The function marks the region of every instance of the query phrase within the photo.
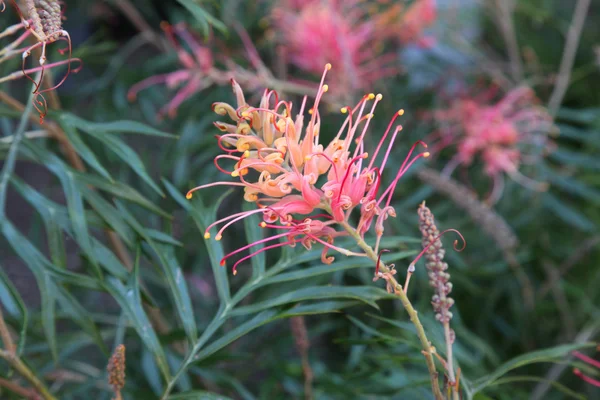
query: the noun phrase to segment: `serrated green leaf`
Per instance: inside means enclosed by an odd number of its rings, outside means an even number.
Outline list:
[[[35,277],[41,297],[41,303],[42,325],[53,359],[57,360],[58,356],[56,335],[55,318],[55,312],[56,298],[54,292],[51,290],[52,282],[47,271],[47,262],[38,250],[24,237],[17,231],[9,220],[5,219],[0,222],[3,235],[14,250],[27,265]]]
[[[544,206],[568,224],[584,231],[591,232],[596,230],[595,224],[586,216],[562,202],[560,200],[548,193],[544,193],[543,200]]]
[[[70,143],[81,157],[87,164],[101,175],[111,181],[113,180],[111,176],[107,170],[103,167],[93,152],[81,138],[79,134],[75,128],[69,125],[65,124],[62,127]]]
[[[142,306],[139,288],[139,253],[133,271],[126,287],[120,280],[109,276],[104,283],[108,291],[117,302],[125,313],[144,344],[153,355],[162,374],[167,382],[170,378],[170,374],[165,354],[156,334]]]
[[[2,267],[0,265],[0,301],[3,305],[9,315],[16,319],[21,319],[21,329],[19,333],[19,339],[17,347],[17,354],[21,354],[25,345],[29,314],[26,306],[17,290],[4,272]]]
[[[583,343],[579,344],[574,344],[562,345],[542,350],[527,353],[517,357],[503,364],[493,372],[476,380],[473,384],[473,393],[476,393],[491,385],[500,378],[512,370],[535,363],[546,362],[558,362],[572,351],[583,348],[596,346],[596,343]]]
[[[361,301],[377,309],[379,309],[375,301],[385,298],[390,298],[394,296],[381,289],[370,286],[359,286],[355,287],[337,286],[319,286],[313,287],[302,288],[277,296],[265,301],[260,302],[247,306],[239,307],[233,310],[230,314],[232,316],[239,316],[257,312],[286,304],[291,303],[309,300],[348,299]]]
[[[227,27],[220,21],[210,14],[202,7],[193,0],[176,0],[181,4],[201,23],[204,32],[204,36],[209,36],[209,25],[211,25],[218,30],[224,33],[227,33]]]
[[[181,393],[168,397],[172,400],[233,400],[229,397],[218,394],[204,391],[191,391],[189,392]]]
[[[137,191],[131,187],[118,181],[110,182],[102,178],[88,174],[82,173],[75,173],[76,178],[80,183],[93,186],[100,190],[107,192],[115,196],[139,205],[157,214],[170,219],[171,217],[169,214],[151,202]]]
[[[155,136],[174,139],[178,136],[161,131],[136,121],[123,120],[100,123],[87,121],[68,113],[62,113],[59,119],[62,126],[66,125],[88,131],[91,131],[99,133],[131,133]]]
[[[198,227],[201,235],[208,225],[216,219],[216,211],[226,194],[212,204],[210,208],[205,207],[201,200],[196,195],[191,201],[186,199],[171,183],[163,178],[163,183],[169,193],[174,199],[178,203],[188,212]],[[223,257],[224,253],[220,242],[206,240],[200,237],[199,240],[205,240],[205,244],[211,261],[211,266],[216,285],[219,298],[223,304],[228,304],[231,298],[227,273],[226,269],[220,266],[220,261]]]

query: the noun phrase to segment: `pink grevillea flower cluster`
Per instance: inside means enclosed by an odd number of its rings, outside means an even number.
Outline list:
[[[283,88],[287,91],[293,93],[300,91],[304,93],[308,86],[304,85],[297,85],[276,81],[262,62],[246,33],[240,29],[239,33],[246,49],[248,59],[252,65],[253,69],[246,69],[237,64],[222,52],[214,52],[210,46],[204,45],[194,32],[188,29],[185,24],[180,23],[173,26],[164,21],[161,26],[169,43],[176,52],[181,68],[168,73],[151,76],[132,86],[128,92],[129,101],[134,101],[140,91],[158,84],[164,84],[170,89],[178,89],[175,95],[159,112],[158,117],[162,118],[165,114],[172,118],[176,115],[177,110],[181,104],[196,94],[214,85],[228,85],[231,79],[235,79],[251,89],[257,89],[269,84]]]
[[[526,87],[520,87],[510,91],[495,104],[490,101],[494,90],[476,98],[462,98],[454,100],[448,109],[434,112],[434,117],[441,126],[438,144],[434,147],[437,152],[447,146],[456,145],[456,153],[443,172],[449,176],[458,165],[470,166],[477,157],[483,162],[485,173],[493,178],[494,190],[491,197],[497,201],[502,191],[503,175],[505,174],[522,185],[537,190],[543,190],[545,185],[523,175],[520,171],[522,164],[535,164],[549,149],[551,144],[547,134],[554,129],[551,117],[545,109],[539,106],[532,90]]]
[[[333,0],[323,1],[319,0],[295,1],[288,0],[280,3],[273,11],[273,18],[278,40],[289,56],[289,62],[305,72],[316,74],[320,74],[323,65],[329,60],[337,60],[340,70],[332,84],[332,95],[337,102],[344,104],[354,93],[367,90],[372,87],[376,80],[398,74],[399,70],[396,64],[396,53],[384,53],[382,38],[378,24],[365,13],[364,0]]]
[[[600,361],[592,359],[592,358],[578,351],[571,352],[577,358],[593,367],[600,369]],[[574,374],[579,377],[586,382],[596,387],[600,387],[600,380],[595,379],[588,376],[584,374],[579,369],[575,368],[573,371]],[[600,346],[597,348],[600,349]]]
[[[220,240],[225,230],[234,223],[254,214],[262,215],[261,226],[279,233],[237,249],[224,257],[221,264],[233,256],[257,245],[276,241],[238,260],[234,265],[234,274],[239,264],[260,252],[279,247],[301,244],[309,250],[314,243],[321,243],[324,247],[322,262],[329,264],[334,258],[326,254],[331,249],[346,255],[363,256],[334,245],[335,239],[347,233],[335,229],[341,224],[348,224],[353,210],[359,211],[360,215],[355,229],[362,237],[373,225],[377,238],[377,247],[384,230],[383,223],[389,216],[395,216],[394,208],[390,204],[396,185],[411,165],[420,158],[430,156],[427,151],[412,155],[418,145],[427,146],[422,142],[415,143],[387,188],[380,193],[382,178],[392,148],[401,126],[395,124],[397,117],[403,114],[403,110],[396,112],[371,156],[365,150],[365,139],[373,113],[383,95],[367,94],[353,107],[345,107],[340,110],[348,116],[330,143],[320,143],[321,118],[318,107],[329,86],[323,82],[332,65],[327,64],[313,105],[308,111],[310,117],[305,122],[306,96],[294,120],[292,103],[279,99],[276,92],[266,89],[258,107],[250,106],[237,82],[231,81],[238,104],[214,103],[213,108],[217,114],[230,117],[230,122],[215,122],[216,127],[222,132],[218,137],[218,145],[225,152],[215,158],[215,164],[220,171],[239,180],[212,183],[196,187],[188,192],[187,197],[191,198],[194,191],[220,185],[244,187],[244,200],[257,204],[256,209],[230,215],[208,226],[204,238],[209,238],[212,227],[221,226],[214,239]],[[222,164],[229,161],[233,166],[226,170]]]

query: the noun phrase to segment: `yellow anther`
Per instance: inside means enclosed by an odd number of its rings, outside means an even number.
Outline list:
[[[222,235],[218,234],[215,236],[215,240],[218,241],[220,241],[222,239]]]
[[[234,276],[237,275],[237,270],[234,270],[233,273]]]
[[[367,159],[369,155],[366,151],[365,153],[363,153],[362,157],[363,159]]]
[[[369,119],[373,118],[374,114],[370,113],[369,113],[364,116],[368,119]]]
[[[373,93],[369,93],[368,95],[368,99],[371,100],[373,100],[375,98],[375,94]]]
[[[330,70],[332,67],[333,66],[329,63],[328,62],[325,66],[326,70]]]
[[[311,116],[313,113],[313,108],[312,108],[308,110],[308,112]]]
[[[231,172],[231,176],[233,177],[237,177],[239,176],[239,172],[237,170],[233,170],[235,171]]]
[[[426,158],[430,156],[430,153],[428,152],[424,152],[423,155],[424,158]]]
[[[381,101],[383,97],[383,95],[379,93],[378,95],[377,93],[376,99],[379,101]]]
[[[401,109],[397,112],[399,116],[400,116],[404,115],[404,111],[405,113],[404,109]]]
[[[310,161],[312,159],[312,155],[308,155],[304,157],[305,162],[306,161]]]
[[[189,199],[187,200],[191,199],[193,195],[192,192],[188,192],[186,195],[186,199]]]
[[[259,223],[260,227],[265,228],[267,226],[266,222],[262,221],[264,222],[261,222],[260,225]]]
[[[249,150],[245,150],[243,154],[243,157],[246,158],[250,157],[250,153]]]
[[[343,107],[340,109],[341,113],[346,114],[348,111],[348,107]]]
[[[249,115],[250,115],[248,111],[243,111],[240,115],[243,117],[249,117]]]
[[[209,239],[211,235],[209,234],[211,233],[207,232],[204,234],[204,238],[207,239]]]
[[[323,92],[327,92],[329,88],[327,84],[324,84],[322,88]]]

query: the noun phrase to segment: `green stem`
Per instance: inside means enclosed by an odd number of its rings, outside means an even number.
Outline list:
[[[0,357],[5,359],[10,366],[19,372],[35,389],[45,400],[58,400],[50,392],[46,387],[35,375],[22,361],[19,357],[14,354],[4,350],[0,350]]]
[[[435,365],[432,353],[432,347],[427,337],[424,329],[418,317],[418,313],[414,308],[404,291],[402,287],[390,273],[389,278],[389,282],[393,285],[395,293],[399,298],[403,306],[407,312],[412,322],[416,329],[417,335],[420,341],[427,366],[430,375],[432,390],[436,400],[443,400],[444,398],[439,387],[438,374]],[[344,220],[340,224],[356,242],[361,249],[364,250],[368,257],[375,262],[377,262],[378,256],[371,247],[364,241],[356,230]],[[391,270],[380,261],[379,270],[384,274],[388,274]]]

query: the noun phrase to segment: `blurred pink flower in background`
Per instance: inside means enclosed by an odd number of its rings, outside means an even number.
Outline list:
[[[458,165],[470,166],[477,157],[483,162],[485,173],[495,180],[491,198],[496,201],[501,193],[504,173],[523,186],[542,191],[546,186],[523,175],[520,171],[522,164],[533,164],[546,154],[552,146],[548,134],[554,130],[553,119],[544,108],[540,106],[532,90],[526,87],[520,87],[512,90],[495,103],[491,101],[496,92],[495,87],[476,97],[464,97],[453,100],[448,109],[434,111],[433,116],[441,127],[436,134],[439,140],[434,147],[436,153],[448,146],[456,146],[456,153],[444,170],[445,175],[450,175]]]
[[[377,19],[367,13],[366,1],[360,0],[336,1],[306,0],[287,0],[279,3],[273,11],[273,18],[278,39],[289,58],[289,62],[305,72],[319,74],[324,64],[333,61],[340,70],[332,84],[332,96],[338,97],[338,103],[344,104],[357,92],[370,90],[377,80],[398,74],[397,56],[395,52],[385,52],[383,40],[388,35],[381,35],[383,26],[377,23]]]

